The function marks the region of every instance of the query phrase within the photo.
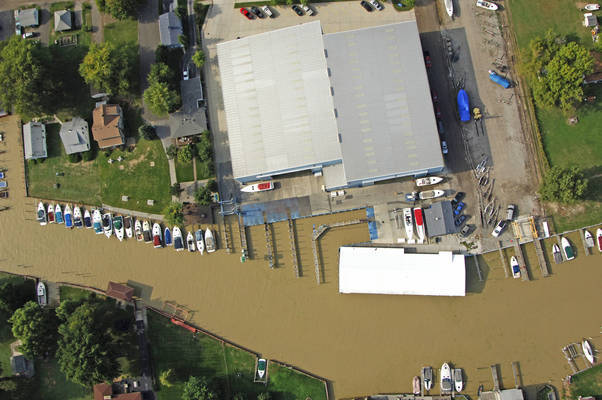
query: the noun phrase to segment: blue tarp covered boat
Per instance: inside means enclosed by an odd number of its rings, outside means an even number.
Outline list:
[[[489,76],[492,81],[500,85],[505,88],[509,88],[512,84],[507,80],[496,73],[495,71],[489,70]]]
[[[460,89],[457,96],[458,112],[459,112],[460,120],[464,122],[470,121],[471,117],[470,112],[469,99],[467,94],[464,89]]]

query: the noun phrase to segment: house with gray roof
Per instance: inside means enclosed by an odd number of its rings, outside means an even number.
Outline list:
[[[28,27],[35,27],[39,26],[39,13],[37,8],[29,8],[31,9],[16,10],[14,11],[15,22],[17,26]]]
[[[33,159],[46,158],[47,156],[46,132],[44,124],[33,121],[23,125],[23,132],[24,154],[26,160]]]
[[[62,10],[54,12],[54,29],[56,32],[72,30],[73,26],[73,13],[69,10]]]
[[[183,30],[181,21],[179,17],[172,11],[159,15],[159,27],[161,44],[168,47],[182,47],[179,41],[179,36],[183,34]]]
[[[197,135],[207,130],[207,122],[200,77],[197,76],[180,82],[182,103],[181,109],[176,112],[169,115],[169,124],[171,131],[171,137],[176,138]]]
[[[90,148],[90,140],[88,123],[83,118],[75,117],[70,121],[63,123],[60,130],[60,136],[64,146],[66,154],[70,154],[88,151]]]

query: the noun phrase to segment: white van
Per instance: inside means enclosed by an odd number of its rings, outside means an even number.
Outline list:
[[[264,5],[261,9],[268,17],[273,18],[274,16],[273,12],[271,10],[268,5]]]

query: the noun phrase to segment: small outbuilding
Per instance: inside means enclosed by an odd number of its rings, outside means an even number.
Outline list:
[[[15,25],[23,27],[35,27],[39,26],[39,13],[37,8],[28,8],[30,9],[15,10],[14,14],[15,18]]]
[[[12,371],[15,376],[31,378],[35,373],[34,362],[26,358],[22,353],[18,351],[18,347],[22,344],[21,340],[18,340],[10,344],[11,352],[10,363]]]
[[[182,24],[180,19],[175,12],[172,11],[159,15],[159,26],[160,40],[162,45],[169,47],[182,47],[182,45],[179,41],[179,37],[183,34],[183,29]]]
[[[90,139],[88,125],[87,121],[79,117],[75,117],[70,121],[63,123],[60,130],[60,136],[64,146],[66,154],[70,154],[82,152],[90,150]]]
[[[116,299],[125,301],[130,302],[134,294],[134,288],[130,287],[126,285],[113,282],[109,282],[108,287],[106,293],[107,296],[112,297]]]
[[[586,13],[584,14],[584,18],[583,25],[586,27],[593,27],[598,25],[598,23],[597,16],[592,13]]]
[[[67,31],[73,29],[73,13],[69,10],[62,10],[54,12],[54,30],[57,32],[63,31]]]
[[[43,123],[33,121],[23,125],[23,133],[24,155],[27,160],[33,159],[46,158],[47,154],[46,131]]]
[[[434,202],[429,208],[424,208],[424,215],[425,219],[427,236],[433,237],[456,233],[458,230],[454,222],[455,222],[452,204],[448,201]]]

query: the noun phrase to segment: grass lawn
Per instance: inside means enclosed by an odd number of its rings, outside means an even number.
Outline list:
[[[598,364],[584,372],[574,375],[572,378],[570,389],[571,389],[571,399],[577,400],[579,396],[592,396],[599,398],[602,394],[602,364]]]
[[[36,373],[34,377],[34,385],[37,389],[37,398],[51,400],[67,399],[72,400],[92,400],[92,391],[88,388],[67,380],[64,375],[60,370],[57,362],[54,358],[49,360],[40,360],[35,363]]]
[[[74,6],[74,1],[59,1],[61,2],[51,3],[49,9],[52,14],[56,11],[64,10],[66,9],[73,10]]]
[[[193,181],[194,177],[193,170],[193,166],[192,162],[188,163],[183,163],[177,160],[177,157],[175,160],[177,182],[186,182]]]
[[[104,26],[104,40],[116,44],[132,43],[137,44],[138,42],[138,22],[134,19],[125,19],[127,20],[122,20],[111,23]]]
[[[59,290],[60,290],[60,301],[71,300],[75,300],[77,301],[86,299],[90,296],[92,292],[68,286],[60,286]]]
[[[325,386],[322,382],[273,363],[270,363],[268,372],[269,374],[269,383],[268,387],[274,399],[281,400],[285,400],[304,399],[309,397],[313,400],[326,400]]]

